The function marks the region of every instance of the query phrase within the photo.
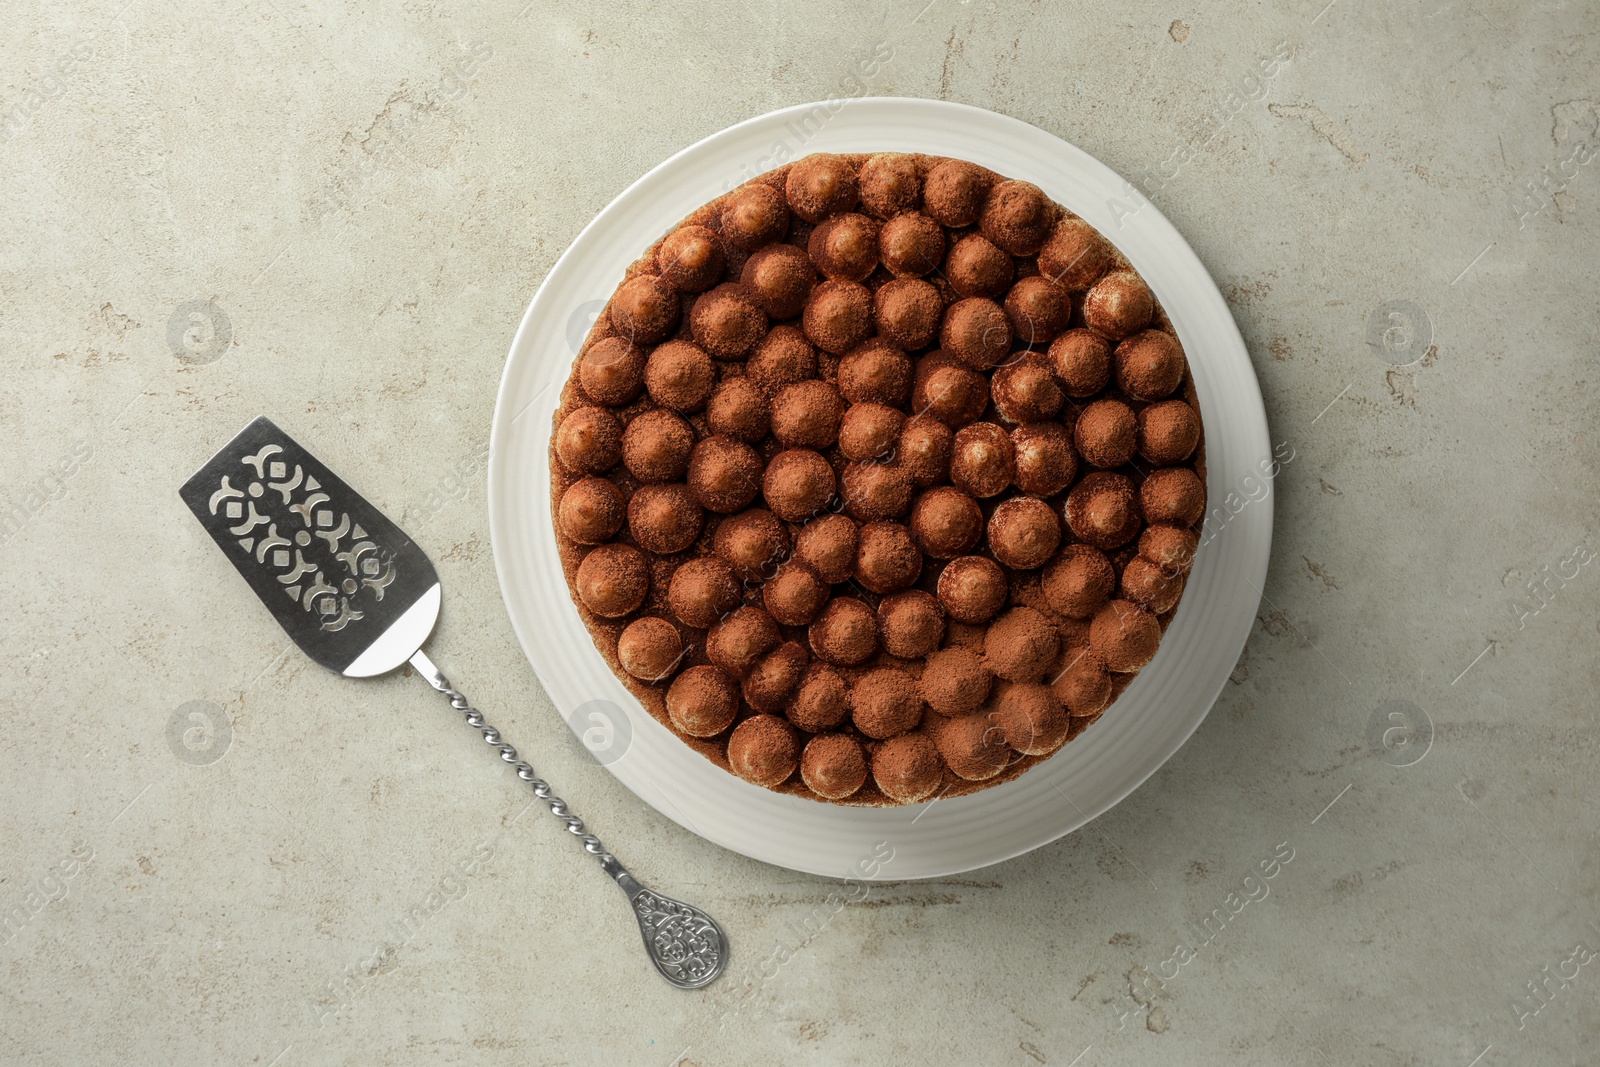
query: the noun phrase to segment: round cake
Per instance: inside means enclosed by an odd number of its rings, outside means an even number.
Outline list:
[[[1155,651],[1184,591],[1206,505],[1201,415],[1183,349],[1154,294],[1108,239],[1032,186],[959,159],[887,153],[808,156],[752,180],[694,212],[634,262],[595,323],[563,389],[551,441],[552,521],[571,596],[601,655],[654,718],[722,769],[767,788],[833,804],[889,806],[972,792],[1017,777],[1100,719]]]

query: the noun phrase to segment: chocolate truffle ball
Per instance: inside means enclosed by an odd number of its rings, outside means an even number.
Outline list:
[[[990,173],[966,161],[951,159],[943,159],[932,167],[926,176],[923,190],[924,212],[944,226],[958,228],[969,226],[978,220],[993,179]]]
[[[1200,422],[1193,408],[1183,400],[1170,400],[1153,404],[1141,410],[1137,416],[1137,441],[1139,453],[1156,465],[1172,465],[1188,458],[1198,446],[1200,435]]]
[[[740,279],[748,299],[773,320],[791,319],[800,314],[816,280],[816,270],[804,250],[790,244],[774,244],[761,249],[750,256],[741,270]]]
[[[685,562],[674,571],[669,583],[668,603],[674,615],[687,626],[706,630],[738,606],[741,598],[741,589],[733,570],[725,561],[713,556],[703,556]]]
[[[608,306],[608,317],[616,333],[638,345],[656,344],[670,335],[678,322],[681,306],[676,291],[665,281],[653,275],[636,275],[620,284]]]
[[[621,337],[613,336],[596,341],[585,349],[578,363],[579,380],[585,393],[597,403],[609,406],[620,406],[632,403],[642,392],[647,357],[642,348]]]
[[[1173,335],[1157,330],[1147,330],[1126,339],[1117,345],[1114,358],[1115,374],[1119,388],[1135,399],[1153,401],[1169,396],[1181,383],[1186,365],[1183,351]]]
[[[1080,218],[1068,216],[1056,223],[1038,254],[1037,261],[1039,272],[1067,290],[1085,290],[1111,266],[1111,247],[1094,228]]]
[[[938,599],[952,619],[971,625],[985,623],[995,616],[1004,604],[1008,593],[1007,580],[999,565],[986,557],[970,555],[952,560],[941,572],[937,585]]]
[[[1053,496],[1069,486],[1077,474],[1078,460],[1067,429],[1058,422],[1041,422],[1021,426],[1011,432],[1015,454],[1015,483],[1023,492],[1043,497]]]
[[[870,157],[861,167],[858,175],[861,204],[873,214],[884,219],[915,209],[920,199],[921,191],[921,180],[915,159],[911,155],[900,153],[882,153]]]
[[[787,230],[789,222],[789,211],[783,196],[776,190],[764,184],[752,184],[735,191],[725,201],[720,214],[721,228],[724,238],[740,250],[751,251],[782,239]]]
[[[1083,314],[1085,324],[1091,329],[1112,340],[1120,340],[1144,329],[1151,321],[1154,311],[1154,298],[1143,280],[1131,270],[1116,270],[1104,276],[1089,289],[1084,297]]]
[[[1013,750],[1026,755],[1041,756],[1053,753],[1065,743],[1070,729],[1070,717],[1057,696],[1045,684],[1008,682],[1003,684],[997,697],[992,719],[1001,730],[1005,741]]]
[[[898,518],[906,514],[910,506],[913,489],[909,478],[898,465],[889,462],[850,463],[843,472],[841,489],[845,509],[850,516],[862,522]]]
[[[719,523],[713,536],[713,552],[731,566],[737,578],[749,581],[762,580],[772,575],[790,553],[790,537],[783,523],[767,509],[752,508],[723,520]]]
[[[711,665],[693,666],[679,674],[669,688],[665,702],[667,712],[674,726],[683,733],[695,738],[709,738],[726,730],[732,723],[738,710],[739,698],[739,684],[723,670]]]
[[[984,297],[994,299],[1001,297],[1011,285],[1014,277],[1015,267],[1012,257],[980,234],[970,234],[955,242],[947,255],[944,267],[944,273],[952,288],[962,297]]]
[[[706,639],[706,655],[711,662],[735,678],[744,678],[761,659],[778,647],[782,640],[777,624],[766,612],[758,608],[740,607],[710,627]]]
[[[1050,230],[1054,214],[1051,203],[1036,186],[1023,181],[1006,180],[993,187],[989,193],[979,220],[979,226],[983,235],[1005,251],[1018,256],[1033,255],[1040,250]]]
[[[827,583],[834,584],[846,581],[853,572],[859,540],[858,527],[852,519],[839,513],[816,518],[803,526],[796,537],[795,556],[813,569]]]
[[[1159,623],[1153,614],[1126,600],[1111,600],[1098,611],[1090,626],[1090,644],[1111,672],[1132,673],[1144,667],[1154,657],[1161,635]]]
[[[1193,525],[1199,521],[1205,509],[1205,488],[1197,474],[1188,468],[1172,467],[1152,471],[1140,488],[1139,498],[1147,521],[1154,523],[1167,523],[1185,526]]]
[[[783,711],[789,697],[798,686],[810,661],[809,655],[798,642],[786,641],[765,656],[746,675],[742,687],[743,698],[757,711],[777,714]]]
[[[995,557],[1006,566],[1021,570],[1028,570],[1043,566],[1054,554],[1061,540],[1060,526],[1055,511],[1043,501],[1032,497],[1015,497],[1002,502],[991,514],[988,524],[988,540]]]
[[[599,544],[609,540],[620,528],[626,513],[626,509],[621,491],[611,482],[603,478],[587,477],[574,483],[563,492],[558,509],[558,520],[561,531],[566,537],[580,544]]]
[[[844,157],[828,154],[813,154],[796,161],[788,171],[785,188],[788,204],[795,213],[808,222],[819,223],[827,216],[851,210],[859,199],[856,170]]]
[[[1123,598],[1138,604],[1147,610],[1158,615],[1166,613],[1176,607],[1185,583],[1182,575],[1166,572],[1159,565],[1141,557],[1136,556],[1124,565],[1120,582],[1120,591]]]
[[[840,360],[837,373],[839,391],[852,403],[874,402],[897,406],[906,404],[912,388],[912,362],[905,353],[881,340],[874,339],[852,350]]]
[[[649,566],[643,554],[631,546],[618,543],[609,543],[595,548],[584,557],[577,570],[576,587],[579,599],[593,614],[606,618],[618,618],[635,610],[643,603],[649,587]]]
[[[852,404],[845,412],[838,435],[839,448],[848,460],[861,461],[891,457],[894,453],[906,416],[897,409],[881,403],[863,402]]]
[[[850,736],[842,734],[829,734],[812,738],[805,746],[800,765],[802,780],[812,791],[826,799],[837,800],[852,796],[864,785],[868,771],[866,756],[860,743]]]
[[[627,518],[629,529],[638,545],[649,553],[664,555],[684,551],[697,540],[703,526],[703,510],[685,485],[678,483],[640,486],[628,501]]]
[[[922,556],[906,526],[893,522],[875,521],[866,523],[860,530],[858,551],[854,574],[856,581],[872,593],[885,594],[906,588],[915,583],[921,572]]]
[[[1095,654],[1085,650],[1068,666],[1052,684],[1052,689],[1074,718],[1093,718],[1098,716],[1111,700],[1111,679],[1103,664]]]
[[[920,682],[920,691],[927,704],[940,714],[954,716],[976,711],[987,700],[993,681],[993,674],[975,650],[963,646],[952,646],[929,655]]]
[[[879,238],[880,259],[884,267],[896,277],[922,277],[937,268],[945,254],[945,239],[943,230],[936,221],[922,214],[908,212],[889,219],[881,228]]]
[[[678,416],[662,409],[640,413],[627,426],[622,439],[622,460],[629,472],[642,483],[666,483],[684,478],[694,444],[694,434],[688,423]]]
[[[772,405],[771,422],[772,434],[787,448],[804,448],[818,450],[828,447],[836,441],[845,406],[837,388],[825,381],[808,380],[784,386],[777,394]]]
[[[1001,729],[993,725],[986,714],[971,714],[939,723],[934,731],[935,742],[946,765],[958,776],[966,780],[981,781],[996,777],[1009,763],[1009,752]]]
[[[1140,536],[1138,543],[1138,554],[1160,567],[1168,574],[1187,575],[1191,569],[1198,544],[1198,536],[1194,531],[1177,526],[1157,524],[1149,526]]]
[[[716,383],[717,375],[715,365],[705,351],[693,343],[675,340],[660,345],[651,352],[645,370],[645,385],[651,399],[660,406],[679,413],[696,413],[704,408]]]
[[[854,282],[864,281],[878,265],[879,249],[879,224],[864,214],[848,213],[826,219],[811,232],[807,248],[811,260],[826,277]]]
[[[935,485],[947,479],[953,446],[954,435],[951,428],[929,414],[917,414],[905,422],[899,437],[897,459],[915,486],[924,487]]]
[[[767,397],[748,377],[733,377],[718,383],[712,393],[706,408],[707,424],[713,434],[725,434],[749,444],[758,443],[767,433],[771,422]]]
[[[1012,483],[1015,475],[1015,450],[1009,435],[998,424],[983,422],[964,427],[954,437],[950,476],[955,487],[981,500],[996,495]]]
[[[1062,408],[1064,397],[1046,360],[1036,356],[1028,356],[1011,361],[995,370],[992,381],[992,393],[996,408],[1002,418],[1015,423],[1031,423],[1054,419]]]
[[[655,258],[657,269],[662,279],[679,290],[697,293],[709,289],[719,281],[725,266],[725,256],[715,234],[708,228],[698,225],[685,225],[670,233],[658,247]]]
[[[1135,417],[1127,405],[1118,400],[1104,399],[1093,402],[1081,412],[1074,428],[1074,443],[1079,454],[1091,465],[1102,468],[1114,468],[1126,464],[1134,453],[1137,442],[1137,425]]]
[[[708,510],[722,514],[730,514],[746,507],[754,500],[761,488],[762,466],[759,456],[751,446],[728,436],[713,436],[698,442],[691,452],[687,475],[688,486],[698,502]]]
[[[800,747],[797,734],[784,718],[761,713],[738,723],[729,739],[727,749],[729,763],[734,772],[749,782],[770,788],[783,783],[796,769]]]
[[[853,723],[861,733],[876,740],[883,740],[908,732],[922,722],[923,702],[911,677],[899,668],[880,668],[869,671],[856,680],[852,693]]]
[[[937,288],[928,282],[913,278],[897,278],[882,285],[874,294],[873,303],[874,322],[880,337],[892,344],[909,351],[920,350],[932,344],[939,331],[944,307]]]
[[[935,559],[952,559],[967,552],[976,546],[984,531],[983,515],[977,502],[965,492],[950,486],[938,486],[919,495],[913,507],[910,521],[911,533],[922,552]]]
[[[1106,472],[1094,472],[1085,476],[1069,493],[1065,505],[1065,516],[1068,527],[1078,539],[1097,548],[1108,549],[1120,547],[1137,535],[1141,526],[1140,510],[1131,481],[1122,475]]]
[[[1110,597],[1115,588],[1116,576],[1111,563],[1104,553],[1088,545],[1068,545],[1043,573],[1041,587],[1047,601],[1054,610],[1068,618],[1090,619]]]
[[[872,609],[859,599],[848,597],[836,597],[830,601],[808,631],[808,639],[813,653],[826,662],[840,666],[856,666],[868,660],[877,650],[876,620]]]
[[[834,469],[820,453],[806,449],[789,449],[772,458],[765,471],[762,492],[768,506],[778,517],[790,522],[804,522],[821,512],[833,497],[836,489]]]
[[[676,627],[666,620],[656,617],[644,617],[631,622],[623,631],[618,640],[617,655],[620,664],[631,676],[648,683],[660,682],[672,673],[683,656],[682,640]]]
[[[936,598],[922,590],[911,589],[884,598],[878,608],[879,635],[881,644],[890,655],[905,659],[921,658],[934,651],[944,636],[945,626],[944,613]]]
[[[592,474],[603,473],[616,465],[622,457],[623,425],[614,414],[602,407],[586,406],[571,412],[563,417],[556,433],[556,451],[561,463],[570,470]]]
[[[1046,616],[1033,608],[1015,607],[1001,616],[989,627],[984,639],[984,655],[987,664],[996,675],[1005,680],[1030,682],[1042,679],[1054,664],[1060,649],[1057,631]]]
[[[815,620],[830,596],[830,588],[809,564],[796,560],[790,560],[779,567],[774,575],[762,585],[763,605],[778,623],[787,626],[807,626]]]
[[[930,416],[953,430],[957,430],[980,418],[990,399],[990,382],[985,376],[966,367],[942,352],[936,352],[917,361],[913,388],[912,405],[917,414]]]
[[[775,394],[785,386],[815,377],[817,364],[815,350],[800,330],[792,326],[782,325],[773,328],[757,347],[746,363],[746,375],[770,395]]]
[[[1013,332],[1018,339],[1029,345],[1043,345],[1053,340],[1067,327],[1072,308],[1066,291],[1043,276],[1036,275],[1020,279],[1005,296],[1004,308]]]
[[[884,795],[899,803],[906,804],[919,802],[933,796],[940,786],[942,778],[942,764],[938,750],[930,738],[923,733],[912,733],[893,738],[875,747],[871,762],[873,779]]]
[[[993,301],[985,298],[971,297],[957,302],[946,311],[940,337],[941,349],[973,370],[986,371],[999,363],[1009,352],[1012,339],[1011,325],[1004,310]]]
[[[833,669],[823,664],[813,662],[807,668],[786,713],[791,722],[800,729],[815,733],[836,727],[850,715],[850,693],[847,684]]]
[[[1112,356],[1110,345],[1102,338],[1088,329],[1073,329],[1062,334],[1053,341],[1048,350],[1048,356],[1054,373],[1068,396],[1078,398],[1091,396],[1103,390],[1110,381]]]
[[[728,282],[697,297],[689,315],[691,333],[696,343],[713,357],[726,360],[744,359],[767,332],[767,316],[750,298],[743,286]]]

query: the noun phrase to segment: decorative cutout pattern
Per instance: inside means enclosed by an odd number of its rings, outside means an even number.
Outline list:
[[[243,473],[223,474],[208,502],[210,514],[238,522],[227,529],[259,564],[273,568],[287,596],[311,616],[323,632],[335,633],[366,616],[351,601],[362,589],[371,589],[378,602],[396,577],[395,552],[374,539],[346,513],[327,506],[334,502],[314,476],[308,476],[300,464],[291,464],[280,458],[286,450],[275,442],[239,459]],[[298,525],[292,540],[279,532],[279,524],[257,510],[256,502],[277,504],[265,495],[269,489],[278,495],[287,514],[283,519],[286,531]],[[331,573],[304,557],[314,535],[322,540],[341,570]],[[232,484],[231,477],[246,479],[243,491]],[[263,524],[267,527],[264,535],[255,532]]]

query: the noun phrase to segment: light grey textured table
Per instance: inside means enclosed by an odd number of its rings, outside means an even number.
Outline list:
[[[352,4],[116,0],[12,3],[0,23],[0,279],[5,709],[0,761],[0,1062],[203,1064],[550,1063],[1430,1064],[1593,1064],[1600,1030],[1600,813],[1593,798],[1597,620],[1597,279],[1600,15],[1582,3],[1544,11],[1502,3],[1049,6],[925,0],[811,11],[792,5]],[[867,92],[964,100],[1039,124],[1133,177],[1194,245],[1229,299],[1259,372],[1275,439],[1294,455],[1277,479],[1277,542],[1255,632],[1208,721],[1167,767],[1117,809],[1064,841],[967,878],[881,885],[840,907],[840,886],[725,854],[644,807],[591,760],[551,709],[510,633],[491,563],[482,485],[492,403],[509,338],[532,292],[569,239],[621,188],[669,154],[728,124],[784,104]],[[259,412],[270,413],[405,525],[439,564],[447,600],[433,655],[646,879],[720,916],[736,946],[730,976],[700,995],[672,991],[647,968],[621,897],[525,798],[475,737],[418,680],[341,681],[295,653],[177,499],[175,489],[211,450]]]

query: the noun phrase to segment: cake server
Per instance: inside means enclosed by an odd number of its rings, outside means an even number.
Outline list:
[[[569,808],[449,681],[421,649],[437,620],[441,599],[440,580],[425,553],[403,532],[264,415],[251,422],[183,485],[179,494],[276,619],[309,657],[330,670],[358,679],[383,674],[407,662],[450,703],[582,843],[628,897],[652,962],[666,981],[686,990],[706,986],[723,973],[730,950],[723,929],[703,911],[643,887]]]

